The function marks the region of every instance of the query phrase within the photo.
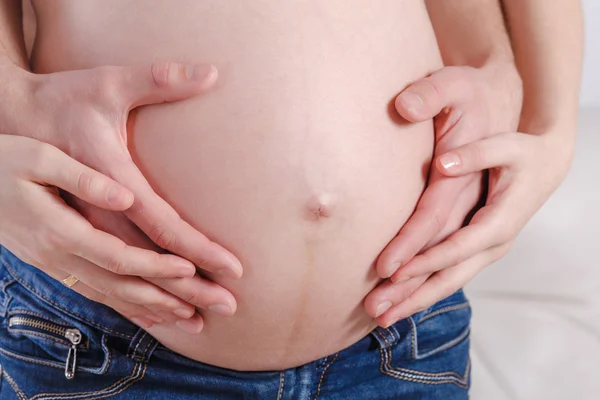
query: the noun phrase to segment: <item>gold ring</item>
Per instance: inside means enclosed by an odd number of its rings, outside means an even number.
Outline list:
[[[70,275],[61,281],[63,285],[64,285],[70,288],[76,284],[79,280],[77,277],[71,274],[72,275]]]

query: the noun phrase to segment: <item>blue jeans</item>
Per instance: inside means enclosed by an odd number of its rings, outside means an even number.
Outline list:
[[[147,333],[107,307],[87,299],[17,258],[0,245],[0,400],[128,399],[274,399],[403,399],[452,400],[467,399],[470,375],[469,344],[470,307],[463,293],[459,291],[430,308],[401,321],[386,329],[378,328],[351,346],[339,352],[296,368],[263,372],[241,372],[217,367],[191,360],[164,347]]]

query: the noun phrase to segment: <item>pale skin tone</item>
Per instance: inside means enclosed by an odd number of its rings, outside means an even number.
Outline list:
[[[391,285],[385,283],[373,292],[367,300],[365,304],[368,313],[373,314],[379,302],[377,301],[369,301],[369,298],[373,298],[378,301],[384,297],[388,298],[392,298],[394,305],[387,313],[379,317],[378,322],[384,325],[388,324],[396,318],[397,319],[407,312],[414,309],[416,311],[418,308],[427,306],[427,302],[429,301],[433,302],[437,300],[436,296],[441,296],[445,298],[444,293],[451,289],[455,289],[461,286],[473,275],[473,271],[477,271],[485,264],[490,262],[493,258],[497,257],[497,254],[490,254],[485,248],[483,252],[477,247],[466,247],[475,254],[481,253],[485,256],[475,257],[477,261],[477,268],[475,267],[473,262],[466,264],[460,268],[451,267],[444,271],[460,271],[460,273],[455,273],[449,276],[453,279],[438,279],[442,274],[438,272],[437,274],[433,275],[433,279],[426,280],[430,273],[435,271],[426,270],[424,271],[417,269],[415,273],[407,275],[409,278],[413,278],[401,284]],[[413,89],[417,93],[424,99],[423,108],[412,108],[407,105],[409,104],[403,104],[400,100],[396,102],[399,112],[405,117],[410,120],[424,120],[438,114],[439,111],[445,107],[450,107],[450,111],[449,116],[450,118],[458,112],[463,111],[468,118],[470,110],[476,109],[477,106],[481,104],[481,101],[488,101],[492,102],[497,96],[494,97],[493,92],[488,85],[484,83],[486,78],[489,79],[493,76],[497,78],[499,76],[491,74],[487,75],[483,72],[493,70],[484,68],[492,64],[482,63],[481,58],[478,58],[479,65],[474,65],[481,68],[482,73],[478,73],[472,72],[475,75],[467,75],[471,72],[460,71],[456,72],[461,75],[453,74],[457,71],[450,70],[450,72],[440,72],[438,75],[434,74],[429,81],[436,85],[439,85],[439,89],[438,93],[442,95],[442,98],[432,97],[430,92],[425,89],[419,89],[418,83],[408,89],[409,90]],[[390,245],[390,246],[379,259],[377,266],[378,272],[384,276],[388,276],[391,272],[385,264],[389,262],[395,262],[399,259],[409,259],[420,250],[418,243],[422,243],[424,245],[430,242],[434,243],[442,238],[456,228],[444,231],[440,225],[438,231],[430,230],[419,232],[411,232],[411,237],[416,238],[409,242],[413,244],[410,249],[398,249],[394,244],[394,240]],[[133,299],[130,297],[122,299],[116,299],[121,293],[111,293],[112,297],[108,299],[106,297],[101,298],[103,301],[110,300],[110,306],[120,311],[119,308],[128,307],[129,314],[124,314],[133,317],[140,315],[140,317],[148,319],[144,322],[150,325],[153,321],[144,316],[151,315],[155,318],[159,319],[161,318],[166,320],[165,323],[159,323],[156,332],[159,336],[162,330],[164,336],[169,331],[165,328],[160,328],[160,326],[167,327],[169,321],[165,316],[165,310],[160,310],[153,314],[147,314],[155,304],[149,305],[141,303],[145,308],[145,310],[139,310],[136,302],[140,302],[140,299]],[[107,208],[113,210],[119,210],[127,208],[129,206],[131,193],[128,193],[126,189],[122,189],[122,197],[121,202],[115,206],[109,206],[101,200],[105,198],[106,192],[102,192],[102,189],[106,191],[107,186],[115,183],[105,179],[103,182],[89,186],[90,187],[96,187],[100,188],[96,197],[82,193],[76,192],[75,194],[82,198],[82,200],[86,201],[102,208]],[[484,122],[474,120],[473,124],[480,124],[478,126],[482,126],[482,124],[487,127],[491,125],[487,132],[476,133],[480,136],[472,137],[462,137],[454,130],[451,135],[444,135],[447,139],[445,144],[440,142],[436,151],[436,155],[440,155],[440,149],[445,145],[449,150],[466,142],[469,142],[490,134],[509,129],[497,127],[494,123],[496,122],[482,121]],[[201,287],[202,293],[208,293],[201,299],[200,304],[193,304],[198,306],[201,308],[207,308],[209,303],[216,304],[220,302],[229,302],[228,307],[234,307],[232,302],[235,301],[232,297],[226,298],[228,292],[214,284],[214,286],[210,290]],[[43,182],[55,186],[60,186],[59,183],[65,185],[64,189],[68,191],[77,189],[77,185],[70,185],[66,182],[63,182],[58,179],[53,178],[52,182],[46,177],[39,177],[31,178],[35,176],[35,171],[30,167],[34,163],[26,163],[26,165],[29,170],[26,175],[30,182]],[[462,98],[456,94],[462,91],[456,89],[451,90],[454,82],[455,87],[457,81],[462,85],[462,89],[470,84],[474,87],[473,91],[478,95],[470,98]],[[138,91],[136,95],[131,95],[131,93],[126,97],[129,103],[125,102],[120,104],[121,108],[121,113],[129,109],[133,104],[143,104],[141,99],[145,98]],[[80,164],[76,164],[65,155],[58,157],[60,156],[53,155],[51,158],[56,165],[70,165],[73,170],[77,168],[86,168]],[[461,165],[464,167],[467,172],[473,172],[482,166],[480,164],[469,164],[469,159],[467,156],[469,154],[469,147],[467,147],[464,154],[465,154],[461,160],[463,161]],[[78,284],[76,290],[82,292],[92,298],[102,291],[99,292],[94,288],[87,286],[85,282]],[[190,324],[190,326],[185,326],[191,332],[201,329],[202,319],[193,320],[197,317],[192,317]],[[457,169],[456,166],[450,169],[446,170],[440,167],[440,162],[436,162],[435,166],[440,168],[440,172],[444,174],[460,174],[464,170]],[[39,266],[44,270],[59,279],[65,276],[64,272],[72,272],[70,271],[56,271],[51,268]],[[496,221],[484,220],[480,222],[481,229],[489,230],[497,226],[493,224]],[[502,151],[501,149],[509,149],[511,146],[509,140],[499,140],[493,143],[497,143],[503,144],[499,147],[495,146],[494,149],[500,149],[497,151]],[[206,89],[211,83],[209,79],[210,75],[209,73],[207,78],[209,82],[201,81],[207,86],[197,87],[195,92],[190,91],[187,95],[197,94]],[[410,292],[415,292],[406,301],[402,302],[404,298],[403,294],[407,293],[407,287],[411,288],[413,284],[415,288],[425,282],[418,290],[411,289]],[[15,149],[19,149],[25,146],[38,146],[37,142],[28,142],[25,144],[14,142]],[[15,50],[15,45],[12,49],[8,49],[9,54],[12,50],[13,60],[18,60],[22,51]],[[102,168],[106,168],[108,167],[97,164],[95,165],[90,165],[102,172],[111,175],[109,170],[102,170]],[[473,198],[464,201],[462,206],[465,211],[469,208],[465,205],[473,205],[474,203]],[[521,158],[516,156],[524,156],[520,154],[515,155],[514,153],[512,158],[505,156],[504,161],[514,161]],[[519,231],[514,229],[513,230],[509,230],[503,238],[510,242],[510,235]],[[504,211],[502,215],[503,219],[508,214],[515,215],[515,209]],[[521,168],[528,168],[532,169],[537,164],[533,163],[529,163],[527,164],[522,164]],[[180,286],[176,288],[167,288],[167,290],[175,293],[179,290],[180,294],[183,288]],[[176,79],[172,81],[166,81],[170,83],[167,87],[171,87],[171,83],[176,85],[184,81]],[[130,275],[147,276],[148,272],[140,273],[136,270],[135,273],[129,272]],[[455,215],[459,212],[455,212],[451,209],[447,208],[445,210],[446,219],[451,211]],[[14,131],[21,125],[17,122],[12,126],[10,126],[10,130]],[[412,268],[408,263],[404,262],[404,267],[399,270],[407,272],[405,268]],[[231,259],[226,256],[226,262],[223,262],[229,267],[231,267]],[[488,162],[496,161],[494,162],[503,161],[500,157],[493,158],[491,155],[492,158]],[[221,247],[217,253],[218,254],[228,254]],[[533,211],[528,210],[529,214],[524,217],[522,216],[519,218],[529,218]],[[543,192],[542,201],[549,195],[549,193]],[[201,288],[198,285],[194,287],[187,287],[188,290]],[[217,258],[217,264],[222,263],[224,259],[222,258]],[[477,196],[477,188],[473,188],[474,198]],[[23,211],[24,215],[30,215],[32,211]],[[185,278],[179,282],[188,281],[194,278]],[[69,150],[66,145],[64,149],[65,150],[72,155],[70,149]],[[124,76],[131,76],[131,74],[127,75],[127,71],[122,71]],[[133,192],[133,196],[137,199],[138,197],[138,193]],[[513,141],[519,140],[512,136],[509,138]],[[120,280],[116,275],[110,279]],[[89,278],[89,282],[96,281],[98,280],[96,279]],[[15,139],[8,136],[6,140],[13,140]],[[442,48],[443,55],[446,60],[447,57]],[[437,247],[432,247],[429,251],[434,251]],[[400,272],[395,275],[396,276],[403,277]],[[281,363],[291,362],[295,362],[297,361],[281,361]],[[514,119],[514,114],[509,114],[511,115],[510,119]],[[64,147],[59,144],[52,143],[62,148]],[[489,143],[485,141],[475,142],[478,143]],[[447,190],[454,190],[450,185]],[[431,191],[436,190],[432,184]],[[173,252],[182,255],[178,250]],[[457,224],[457,220],[453,220],[453,224]],[[93,176],[102,179],[97,174]],[[126,266],[130,263],[127,262],[122,265]],[[216,326],[219,320],[214,320]],[[443,242],[438,246],[443,246],[445,242]],[[17,254],[23,258],[24,254]],[[225,286],[229,288],[229,283],[225,284]],[[213,293],[213,298],[210,297],[210,293]],[[18,121],[18,119],[13,118],[13,121]],[[24,155],[26,150],[21,150]],[[490,60],[484,57],[483,59],[488,61]],[[20,90],[17,86],[14,90]],[[33,184],[30,185],[33,187],[38,187]],[[130,189],[131,189],[130,185],[125,185]],[[502,243],[496,246],[502,247]],[[118,174],[114,174],[113,177],[120,175]],[[473,65],[476,63],[474,62],[468,65]],[[166,97],[172,99],[171,95]],[[438,137],[440,134],[440,130],[438,130]],[[523,176],[526,174],[519,174],[519,176]],[[406,233],[401,231],[400,235]],[[146,244],[140,246],[145,248]],[[164,282],[165,287],[169,285]],[[54,151],[53,154],[60,154]],[[419,256],[413,259],[418,260]],[[177,320],[176,317],[175,319],[171,319],[171,321]],[[442,176],[440,176],[440,181],[442,181]],[[473,182],[473,177],[469,179]],[[452,225],[450,221],[447,225]],[[92,270],[91,266],[87,270]],[[436,281],[439,286],[435,286]],[[149,101],[146,97],[145,102]],[[174,255],[173,260],[177,259]],[[134,87],[138,87],[138,85],[133,85]],[[184,256],[183,259],[189,258]],[[447,93],[447,97],[443,95]],[[160,101],[163,99],[158,99],[156,100]],[[114,108],[117,112],[118,108]],[[509,154],[507,150],[505,154]],[[493,200],[493,196],[489,198]],[[156,235],[154,239],[158,239]],[[449,242],[453,244],[457,242]],[[466,267],[470,264],[470,268]],[[84,273],[83,269],[80,273]],[[81,151],[82,148],[77,148]],[[67,207],[61,204],[62,207]],[[157,90],[153,88],[150,90]],[[502,193],[509,193],[507,191]],[[386,253],[388,258],[386,260]],[[221,293],[217,291],[222,290]],[[14,175],[17,174],[10,172]],[[558,184],[559,180],[555,183]],[[466,237],[465,240],[470,238]],[[457,62],[458,65],[461,62]],[[443,115],[442,118],[446,118]],[[525,130],[522,127],[521,130]],[[22,168],[26,168],[24,165]],[[74,176],[78,176],[76,173]],[[145,193],[142,190],[141,193]],[[384,296],[381,296],[382,292]],[[460,155],[464,153],[459,153]],[[446,293],[446,295],[451,293]],[[134,309],[136,310],[134,314]],[[145,69],[149,70],[150,68]]]
[[[392,244],[380,258],[378,267],[383,276],[391,276],[392,281],[401,282],[389,287],[380,287],[370,294],[366,304],[373,316],[377,315],[377,306],[383,301],[390,301],[394,304],[386,313],[378,317],[378,322],[385,326],[424,308],[466,284],[477,273],[507,252],[511,244],[526,223],[564,179],[571,164],[577,127],[578,96],[581,76],[583,43],[581,2],[564,0],[549,3],[541,0],[503,0],[518,69],[523,81],[524,102],[517,133],[508,127],[496,130],[494,136],[459,148],[439,157],[433,165],[444,176],[455,177],[486,169],[490,169],[489,190],[486,205],[473,218],[468,226],[451,235],[447,240],[414,258],[415,249],[402,247],[401,241],[411,242],[401,230],[396,247]],[[438,93],[422,92],[425,103],[414,120],[435,116],[448,98],[456,98],[456,94],[451,94],[442,89]],[[403,267],[391,271],[387,268],[394,262],[403,263]],[[409,110],[401,105],[399,112],[411,120]],[[429,237],[423,230],[423,239]],[[460,107],[453,112],[463,112]],[[442,221],[449,214],[442,214]],[[429,215],[436,215],[431,209]]]

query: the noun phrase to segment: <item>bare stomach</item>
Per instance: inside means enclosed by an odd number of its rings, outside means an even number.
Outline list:
[[[363,297],[379,282],[372,264],[410,215],[424,187],[425,171],[431,157],[433,138],[431,122],[409,125],[395,117],[391,107],[394,96],[409,83],[442,66],[437,46],[423,3],[415,0],[347,1],[201,1],[67,0],[35,3],[38,22],[38,35],[33,54],[35,70],[43,72],[85,68],[108,64],[125,65],[164,60],[214,63],[220,71],[219,84],[210,93],[184,102],[140,108],[129,139],[134,158],[157,192],[175,207],[191,224],[238,256],[244,267],[244,276],[238,281],[216,281],[231,291],[238,301],[237,314],[228,318],[205,312],[205,328],[199,335],[189,335],[165,322],[148,331],[168,348],[198,361],[239,370],[267,370],[296,366],[340,350],[366,335],[375,325],[362,309]]]

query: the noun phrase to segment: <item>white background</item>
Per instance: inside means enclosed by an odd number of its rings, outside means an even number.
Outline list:
[[[583,0],[584,9],[585,27],[586,34],[585,57],[583,73],[583,79],[581,95],[581,102],[582,106],[591,106],[600,107],[600,0]]]

